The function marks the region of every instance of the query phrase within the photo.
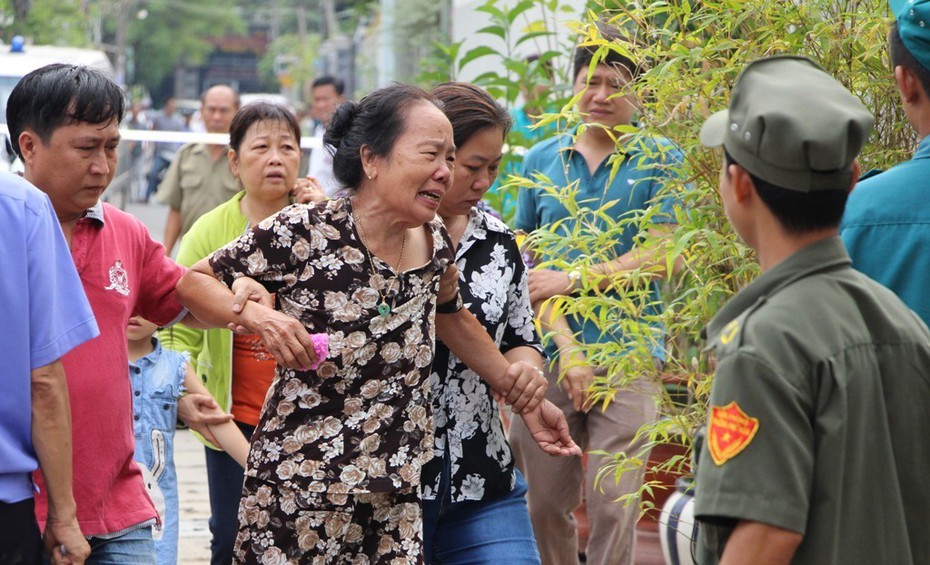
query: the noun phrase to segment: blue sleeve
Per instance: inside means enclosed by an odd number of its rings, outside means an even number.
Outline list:
[[[680,167],[684,161],[683,153],[677,147],[669,145],[663,152],[660,148],[661,161],[659,169],[655,179],[652,183],[652,191],[649,198],[659,204],[659,213],[652,219],[656,223],[677,223],[675,209],[684,207],[679,197],[680,192],[674,189],[674,185],[681,181],[680,172]]]
[[[515,229],[529,233],[535,230],[539,227],[539,222],[537,208],[537,189],[529,187],[523,187],[519,190],[513,224]],[[525,178],[530,178],[531,174],[535,171],[533,155],[531,151],[525,158],[522,165],[521,176]]]
[[[42,195],[39,206],[27,210],[27,257],[29,306],[30,356],[31,368],[35,369],[52,363],[80,344],[99,335],[99,330],[60,227],[47,196]]]

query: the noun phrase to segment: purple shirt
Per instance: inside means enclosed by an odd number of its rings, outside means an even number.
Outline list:
[[[50,364],[78,345],[97,336],[99,332],[66,243],[48,197],[20,177],[0,173],[0,288],[0,311],[6,321],[0,325],[0,411],[0,502],[14,503],[31,497],[33,490],[31,477],[38,463],[31,439],[31,370]]]

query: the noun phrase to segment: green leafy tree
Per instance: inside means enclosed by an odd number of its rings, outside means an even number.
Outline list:
[[[77,1],[47,0],[0,0],[0,12],[12,15],[8,25],[3,29],[3,34],[8,42],[12,35],[23,35],[36,44],[45,45],[61,45],[83,47],[90,47],[91,17],[92,7]]]
[[[644,64],[645,72],[627,88],[639,102],[635,126],[618,127],[612,132],[619,148],[659,137],[679,147],[686,156],[682,164],[671,167],[665,193],[678,201],[674,236],[667,241],[650,239],[648,229],[657,226],[654,209],[617,221],[607,218],[604,206],[584,207],[572,199],[573,187],[555,186],[542,176],[510,176],[503,190],[515,192],[530,188],[546,191],[560,198],[577,221],[577,229],[566,235],[544,230],[531,236],[531,243],[551,256],[567,257],[566,249],[581,250],[578,261],[556,260],[544,265],[581,272],[586,293],[552,299],[555,310],[589,319],[605,330],[621,327],[625,341],[585,346],[583,351],[589,362],[607,369],[594,382],[591,393],[596,403],[607,403],[636,377],[649,374],[663,385],[656,397],[662,417],[639,430],[640,450],[626,456],[611,453],[611,462],[600,470],[600,480],[614,480],[620,473],[647,465],[657,472],[689,473],[691,439],[706,418],[706,403],[713,375],[713,360],[703,350],[702,329],[725,301],[759,274],[752,251],[739,240],[727,221],[716,190],[722,155],[699,145],[698,132],[710,113],[726,107],[731,87],[742,68],[756,58],[781,53],[804,54],[817,61],[866,103],[876,116],[876,127],[860,158],[864,170],[887,167],[908,157],[916,141],[900,107],[886,51],[887,24],[890,18],[886,0],[664,0],[638,1],[594,0],[573,28],[579,44],[596,47],[600,56],[614,50]],[[641,247],[654,249],[667,269],[680,263],[679,272],[663,284],[664,313],[656,314],[651,308],[648,282],[654,278],[648,266],[611,279],[616,299],[597,289],[599,282],[589,266],[614,259],[612,242],[629,226],[641,233]],[[475,80],[512,104],[517,81],[525,80],[523,63],[512,51],[480,47],[463,54],[455,43],[444,50],[446,78],[473,61],[495,61],[495,69]],[[494,23],[480,32],[503,38],[508,47],[545,30],[526,25],[512,14],[537,2],[489,2],[481,8],[493,16]],[[572,127],[579,122],[570,99],[542,119]],[[646,463],[653,446],[672,443],[683,446],[685,453],[666,460]],[[648,481],[627,501],[642,500],[646,510],[657,483]],[[662,369],[654,366],[651,351],[656,343],[668,350],[668,361]],[[594,228],[593,218],[606,219],[606,228]],[[566,54],[564,45],[552,49]]]
[[[661,443],[678,443],[689,449],[694,432],[704,421],[714,362],[703,352],[700,332],[720,306],[759,273],[751,250],[741,243],[726,219],[716,190],[721,162],[720,152],[703,148],[698,141],[699,129],[710,113],[726,107],[729,92],[742,67],[756,58],[781,53],[807,54],[822,65],[870,106],[877,118],[877,127],[862,155],[864,168],[884,168],[904,158],[914,141],[899,106],[885,50],[888,5],[884,0],[779,2],[760,0],[676,0],[639,3],[602,2],[578,27],[580,42],[599,48],[601,54],[613,49],[647,65],[645,73],[629,87],[640,102],[636,127],[616,128],[618,147],[645,138],[664,138],[682,149],[686,160],[672,172],[666,191],[680,202],[674,237],[667,243],[644,238],[642,246],[661,249],[665,268],[679,262],[684,266],[664,287],[664,314],[651,314],[647,282],[651,278],[648,267],[611,281],[621,298],[611,300],[595,289],[595,281],[588,281],[589,294],[555,300],[560,310],[593,320],[605,329],[621,324],[628,342],[588,346],[587,358],[608,370],[592,385],[595,400],[605,404],[636,375],[651,374],[666,385],[657,398],[664,418],[639,430],[643,448],[630,456],[614,455],[612,463],[600,470],[602,480],[610,480],[629,469],[645,466],[651,447]],[[587,272],[590,265],[612,259],[609,243],[630,223],[644,235],[653,226],[653,210],[638,217],[609,223],[605,230],[580,229],[569,238],[540,233],[535,243],[555,250],[569,246],[583,249],[583,260],[558,266]],[[658,338],[671,354],[663,370],[654,369],[649,351]],[[689,457],[684,455],[652,464],[661,471],[687,472]],[[517,186],[537,186],[568,199],[569,188],[547,185],[545,179],[517,179]],[[579,207],[574,213],[579,216],[604,214]],[[639,494],[648,494],[659,485],[647,482]],[[665,327],[665,336],[657,337],[654,327]]]
[[[259,70],[264,80],[270,84],[280,82],[286,75],[286,82],[283,86],[296,85],[298,92],[304,92],[306,85],[316,76],[315,63],[321,40],[319,35],[314,33],[308,35],[304,38],[296,34],[289,34],[283,35],[271,43],[266,53],[259,63]]]
[[[135,82],[145,84],[150,90],[154,88],[180,64],[200,65],[215,48],[209,39],[231,34],[244,34],[246,26],[239,10],[227,0],[198,0],[198,2],[183,2],[167,1],[147,3],[148,16],[144,20],[134,19],[129,30],[128,37],[135,54]]]

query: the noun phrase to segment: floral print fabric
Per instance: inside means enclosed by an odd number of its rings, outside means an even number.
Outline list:
[[[494,400],[488,385],[442,344],[438,343],[430,380],[435,427],[435,458],[423,468],[423,497],[434,500],[438,494],[444,454],[448,450],[451,468],[450,494],[452,502],[495,499],[511,491],[514,485],[513,457],[503,429],[498,403]],[[542,350],[534,326],[527,284],[527,273],[514,234],[498,219],[475,207],[471,213],[456,254],[460,292],[465,305],[476,317],[503,352],[523,345]]]
[[[404,489],[396,492],[347,495],[295,491],[246,477],[239,513],[239,530],[234,551],[236,563],[288,565],[306,564],[321,565],[341,564],[364,565],[372,564],[407,565],[422,563],[422,516],[419,496],[415,489]]]
[[[217,276],[228,285],[244,274],[262,282],[276,297],[279,310],[300,320],[310,333],[327,332],[331,355],[314,371],[279,368],[265,401],[260,421],[253,435],[246,476],[298,491],[350,494],[391,491],[418,486],[422,464],[432,457],[432,422],[428,413],[429,372],[435,344],[435,308],[441,274],[453,260],[451,241],[438,218],[425,226],[433,240],[432,259],[423,266],[398,274],[374,255],[374,270],[355,226],[349,199],[341,198],[321,204],[291,205],[212,255],[209,261]],[[381,291],[392,310],[384,316],[378,314]]]

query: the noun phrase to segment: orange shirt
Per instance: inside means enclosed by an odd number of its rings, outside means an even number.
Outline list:
[[[273,357],[263,345],[258,335],[252,334],[246,335],[234,334],[233,339],[232,370],[232,406],[231,411],[235,420],[251,426],[257,426],[266,394],[269,389],[275,373],[276,363]]]

